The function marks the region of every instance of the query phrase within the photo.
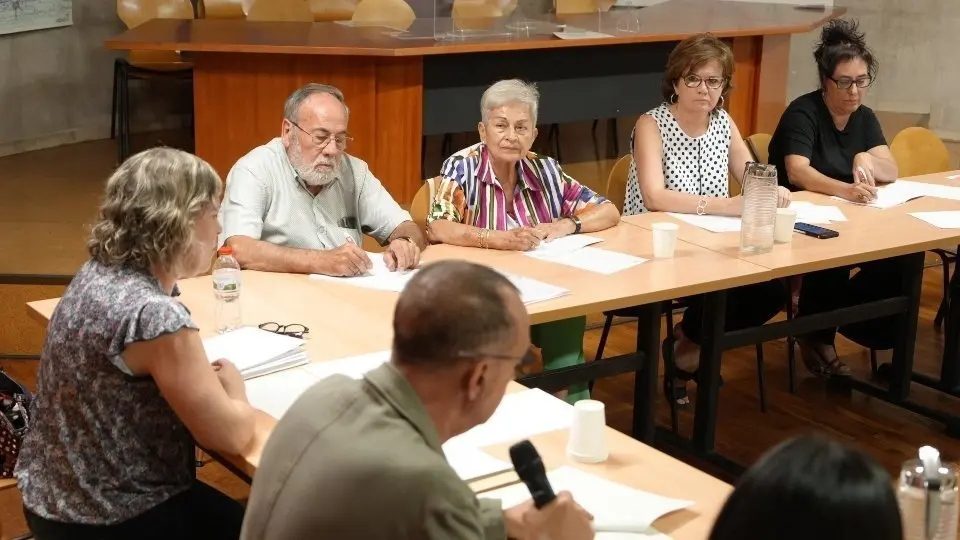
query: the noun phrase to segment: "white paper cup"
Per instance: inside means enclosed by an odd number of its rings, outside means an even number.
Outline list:
[[[797,214],[796,210],[788,208],[778,208],[776,213],[774,237],[777,243],[789,243],[792,241],[795,222]]]
[[[655,258],[673,258],[678,235],[679,226],[676,223],[668,222],[656,222],[652,224],[653,240],[653,249]]]
[[[605,403],[596,400],[586,399],[574,403],[574,414],[567,447],[567,453],[570,458],[580,462],[589,463],[597,463],[607,460],[608,452],[605,435]]]

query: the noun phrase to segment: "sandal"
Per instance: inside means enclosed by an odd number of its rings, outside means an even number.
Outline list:
[[[803,338],[797,338],[796,341],[799,347],[803,363],[810,373],[818,377],[824,378],[837,377],[849,377],[851,374],[849,367],[840,361],[836,354],[835,348],[831,346],[824,344],[815,343]]]
[[[679,405],[688,405],[690,401],[686,388],[686,382],[690,381],[697,382],[699,369],[691,371],[681,369],[677,367],[674,360],[676,351],[676,339],[666,338],[662,343],[662,353],[664,360],[664,365],[665,369],[663,387],[665,397],[671,398]],[[724,383],[722,375],[719,380],[719,386],[723,386]]]

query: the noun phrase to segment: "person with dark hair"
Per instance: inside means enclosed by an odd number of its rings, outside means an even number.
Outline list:
[[[901,540],[903,532],[900,513],[890,476],[872,457],[858,450],[818,436],[803,436],[787,441],[770,450],[740,478],[734,490],[724,505],[712,529],[709,540],[861,540]]]
[[[447,440],[488,420],[500,403],[516,368],[530,353],[529,317],[516,288],[502,275],[487,267],[463,261],[442,261],[425,266],[410,280],[395,306],[392,360],[358,380],[342,376],[328,377],[307,390],[279,421],[266,444],[253,485],[241,536],[243,540],[297,540],[305,538],[462,539],[551,538],[557,540],[593,539],[590,516],[565,493],[539,511],[530,502],[503,511],[499,500],[479,500],[446,461],[441,445]]]
[[[722,107],[729,94],[734,67],[733,52],[726,43],[710,34],[700,34],[689,37],[678,44],[670,54],[661,87],[664,103],[638,118],[631,139],[633,159],[628,175],[624,215],[636,215],[650,210],[705,215],[741,215],[742,197],[729,197],[729,174],[740,181],[751,156],[744,140],[730,116]],[[726,330],[735,330],[764,324],[781,310],[786,300],[786,291],[779,279],[732,289],[727,297]],[[679,381],[673,383],[673,399],[683,405],[690,402],[682,380],[696,380],[703,315],[703,297],[698,295],[686,299],[687,308],[682,320],[674,327],[675,342],[663,344],[674,348],[675,368]],[[777,206],[789,206],[790,191],[780,188]]]
[[[830,22],[823,29],[814,54],[819,74],[819,89],[799,97],[790,104],[781,118],[769,146],[770,162],[777,167],[780,184],[794,190],[807,190],[840,197],[858,203],[867,203],[876,196],[877,185],[896,181],[898,168],[888,147],[876,116],[862,101],[877,72],[877,61],[856,21],[838,19]],[[860,271],[851,279],[849,267],[826,270],[804,276],[798,304],[798,316],[809,315],[895,295],[891,288],[900,286],[899,259],[888,259],[860,265]],[[837,357],[834,342],[837,329],[832,328],[802,336],[798,340],[804,365],[817,376],[849,375],[849,370]],[[840,328],[841,333],[859,344],[875,349],[890,349],[895,335],[894,316]]]

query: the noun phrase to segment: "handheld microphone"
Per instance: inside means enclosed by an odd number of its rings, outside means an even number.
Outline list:
[[[524,440],[511,446],[509,452],[513,466],[520,479],[527,487],[531,494],[535,507],[540,509],[552,502],[556,496],[547,478],[545,468],[538,452],[529,440]]]

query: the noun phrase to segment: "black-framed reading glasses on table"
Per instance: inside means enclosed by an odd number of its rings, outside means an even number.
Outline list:
[[[297,338],[305,338],[309,332],[309,328],[304,325],[295,323],[293,324],[284,325],[274,322],[267,322],[259,325],[258,328],[270,332]]]

